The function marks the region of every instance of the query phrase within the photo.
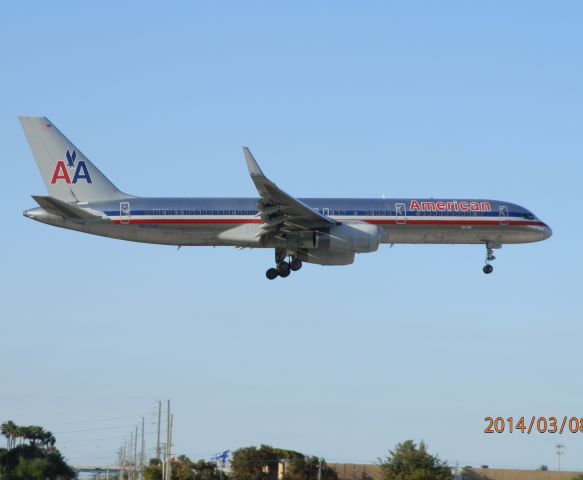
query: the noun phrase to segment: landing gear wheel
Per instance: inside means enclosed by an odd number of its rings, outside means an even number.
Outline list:
[[[487,243],[485,244],[486,250],[486,256],[485,265],[483,268],[483,272],[486,274],[491,274],[494,269],[490,262],[495,260],[494,251],[495,247],[497,249],[501,248],[501,244]]]
[[[291,261],[290,266],[291,270],[293,271],[297,271],[301,269],[302,267],[302,261],[296,258],[295,258]]]
[[[288,262],[284,261],[280,261],[277,265],[277,271],[281,274],[285,273],[290,271],[290,265]]]
[[[289,276],[291,272],[291,270],[287,269],[289,270],[287,270],[283,272],[279,272],[279,276],[282,276],[280,277],[285,278]]]
[[[271,268],[266,271],[266,276],[269,280],[273,280],[279,276],[279,275],[278,271],[274,268]]]

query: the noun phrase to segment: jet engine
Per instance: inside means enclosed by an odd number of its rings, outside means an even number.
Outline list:
[[[377,226],[365,223],[355,223],[338,225],[326,231],[303,232],[300,236],[297,257],[302,261],[324,265],[346,265],[354,262],[355,253],[369,253],[377,250],[380,242],[380,231]]]

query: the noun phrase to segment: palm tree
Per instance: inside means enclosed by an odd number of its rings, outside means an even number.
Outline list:
[[[19,427],[12,421],[8,421],[3,423],[0,427],[0,433],[7,438],[7,447],[9,450],[15,447],[16,439],[19,435]]]
[[[40,444],[46,447],[54,447],[56,440],[55,436],[49,431],[47,431],[43,429],[41,434],[40,437]]]
[[[0,425],[0,433],[7,438],[7,446],[8,450],[16,447],[16,440],[19,439],[20,446],[23,442],[28,441],[31,446],[41,445],[47,447],[53,447],[56,442],[54,435],[49,431],[45,430],[39,426],[19,426],[10,420]]]
[[[43,432],[42,427],[38,426],[28,426],[23,428],[24,432],[24,436],[26,440],[28,440],[30,445],[35,446],[41,439]]]
[[[18,444],[19,446],[23,444],[26,439],[28,439],[28,427],[24,426],[15,425],[15,436],[18,440]]]

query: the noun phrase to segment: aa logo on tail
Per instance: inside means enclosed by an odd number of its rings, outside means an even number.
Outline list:
[[[71,152],[67,149],[66,154],[67,164],[62,160],[57,161],[50,184],[55,184],[61,180],[68,184],[76,184],[80,180],[85,180],[87,184],[92,184],[92,180],[84,160],[76,161],[77,155],[75,149]],[[72,181],[69,171],[74,171]]]

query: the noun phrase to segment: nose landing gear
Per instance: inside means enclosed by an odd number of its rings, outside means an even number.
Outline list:
[[[486,274],[490,274],[492,273],[494,269],[490,262],[495,260],[496,258],[493,253],[493,248],[500,248],[500,246],[490,245],[492,244],[486,244],[486,256],[485,265],[483,268],[483,272]]]

